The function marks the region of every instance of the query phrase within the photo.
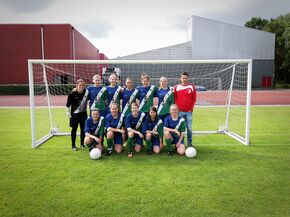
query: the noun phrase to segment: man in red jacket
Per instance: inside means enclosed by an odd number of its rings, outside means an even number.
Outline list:
[[[187,128],[187,137],[188,147],[192,147],[192,114],[196,100],[196,90],[194,86],[195,85],[189,84],[189,76],[187,72],[182,72],[181,75],[181,84],[176,85],[174,88],[174,98],[175,104],[177,104],[179,108],[180,112],[179,115],[183,117],[185,119]]]

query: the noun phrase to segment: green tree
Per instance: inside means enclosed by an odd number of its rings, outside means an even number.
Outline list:
[[[246,27],[253,28],[261,30],[263,30],[267,25],[269,21],[267,19],[263,19],[260,17],[252,17],[251,20],[247,21],[245,24]]]
[[[275,67],[274,86],[276,81],[282,82],[286,84],[286,83],[290,83],[290,13],[286,13],[288,14],[278,16],[277,18],[271,18],[270,20],[266,20],[259,17],[254,17],[250,20],[245,23],[245,26],[270,32],[275,33]]]

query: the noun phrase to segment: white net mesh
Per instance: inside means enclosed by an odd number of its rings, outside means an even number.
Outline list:
[[[102,69],[105,67],[109,69],[115,68],[120,69],[120,84],[124,85],[126,78],[130,77],[133,81],[135,87],[141,85],[140,77],[142,73],[146,72],[150,77],[150,83],[159,87],[159,81],[160,77],[165,76],[168,80],[169,87],[180,83],[180,76],[181,72],[189,72],[190,82],[197,87],[197,100],[196,107],[193,113],[193,130],[197,133],[219,133],[227,131],[237,134],[244,138],[246,137],[246,112],[248,72],[249,73],[248,62],[244,61],[235,61],[224,63],[225,61],[214,61],[200,63],[197,61],[160,61],[146,61],[146,63],[138,60],[134,61],[114,61],[102,62],[92,61],[77,63],[77,61],[68,63],[52,63],[48,61],[35,61],[31,66],[31,85],[33,85],[33,93],[32,97],[34,102],[32,106],[32,125],[34,130],[33,146],[36,146],[42,142],[42,138],[47,135],[65,135],[69,134],[68,120],[65,114],[65,106],[68,93],[74,88],[74,82],[81,78],[85,80],[88,85],[91,84],[93,75],[98,74],[102,75]],[[108,76],[104,75],[104,84]],[[158,102],[155,98],[155,106]]]

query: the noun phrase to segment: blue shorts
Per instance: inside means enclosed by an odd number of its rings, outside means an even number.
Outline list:
[[[85,145],[89,148],[89,151],[96,147],[97,144],[98,146],[98,142],[94,140],[92,143],[88,144]]]
[[[157,136],[152,136],[151,141],[152,141],[152,145],[155,146],[161,147],[160,146],[160,138]]]
[[[114,135],[114,139],[113,137],[114,143],[114,144],[118,144],[123,145],[123,140],[122,133],[115,132]]]
[[[139,135],[135,134],[134,133],[133,139],[133,143],[137,145],[141,145],[142,147],[143,144],[143,140]]]
[[[176,145],[179,140],[180,136],[179,138],[175,133],[171,133],[171,134],[173,138],[172,144]],[[181,142],[181,144],[184,144],[184,137]]]

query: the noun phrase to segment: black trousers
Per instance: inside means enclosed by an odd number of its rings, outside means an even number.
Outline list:
[[[82,146],[84,145],[85,131],[84,132],[85,126],[85,122],[87,118],[87,113],[85,112],[82,113],[72,114],[72,117],[70,119],[70,127],[72,128],[71,131],[71,143],[73,148],[76,147],[75,140],[76,142],[76,134],[78,126],[79,124],[80,128],[80,145]]]

